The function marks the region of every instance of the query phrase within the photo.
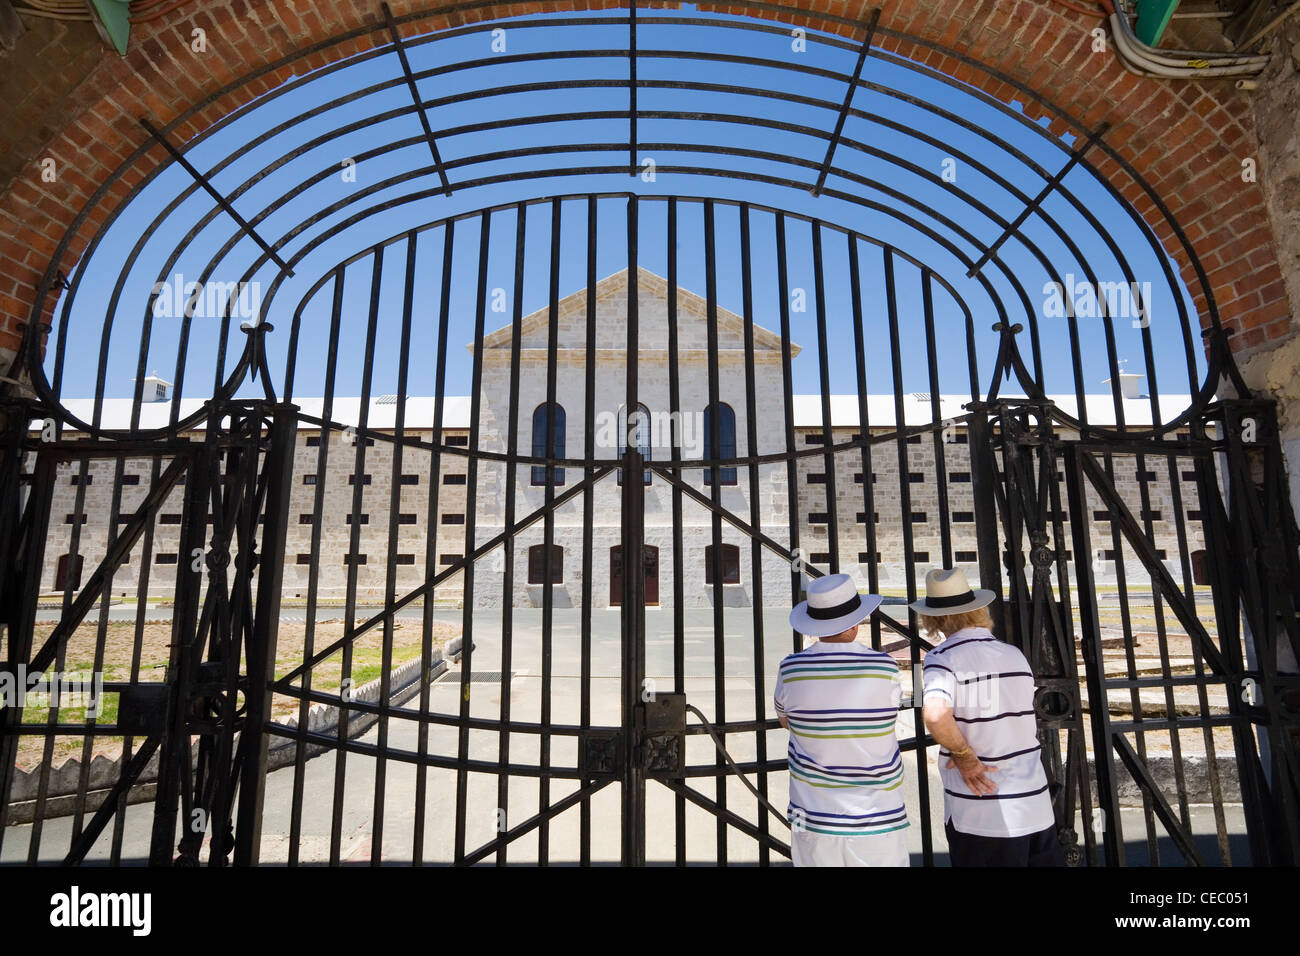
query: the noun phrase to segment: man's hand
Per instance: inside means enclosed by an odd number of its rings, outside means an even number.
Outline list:
[[[998,768],[983,764],[975,753],[971,752],[961,757],[948,759],[947,769],[957,768],[963,780],[972,793],[982,796],[992,795],[997,792],[997,787],[987,774],[996,773]]]

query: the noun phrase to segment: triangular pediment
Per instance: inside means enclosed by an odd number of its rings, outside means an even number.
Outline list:
[[[638,341],[640,350],[668,350],[668,283],[664,278],[640,266],[637,271]],[[594,287],[596,306],[596,349],[627,350],[626,322],[628,289],[628,270],[624,269],[598,281]],[[705,351],[708,345],[707,302],[703,297],[679,285],[677,289],[677,338],[679,351]],[[559,350],[584,350],[587,342],[587,290],[583,288],[559,300],[557,306],[556,341]],[[719,306],[717,312],[717,342],[719,351],[739,351],[745,348],[745,323],[742,317]],[[548,349],[550,310],[545,307],[521,318],[520,340],[522,349]],[[757,325],[753,327],[754,352],[781,352],[780,335]],[[506,325],[484,336],[484,348],[510,350],[512,341],[512,326]],[[792,342],[791,355],[797,355],[800,349]]]

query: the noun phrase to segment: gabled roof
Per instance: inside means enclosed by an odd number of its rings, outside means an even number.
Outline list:
[[[598,281],[594,287],[596,302],[596,348],[626,352],[625,320],[629,270],[623,269]],[[664,278],[643,267],[637,267],[639,349],[667,350],[667,317],[668,283]],[[683,352],[707,349],[707,301],[696,293],[677,286],[677,320],[678,350]],[[557,340],[560,350],[584,350],[586,346],[587,289],[582,287],[557,302]],[[550,312],[548,305],[525,316],[520,321],[520,340],[522,349],[547,349]],[[745,322],[742,317],[719,306],[716,311],[718,351],[744,349]],[[756,324],[752,327],[755,352],[780,352],[782,344],[780,335]],[[483,336],[484,349],[511,349],[513,325],[508,324]],[[791,357],[798,355],[800,347],[791,342]]]

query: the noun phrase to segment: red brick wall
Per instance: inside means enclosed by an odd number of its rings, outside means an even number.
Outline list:
[[[1112,53],[1092,54],[1090,30],[1102,23],[1045,0],[914,0],[885,5],[875,43],[880,47],[912,57],[1009,102],[1021,100],[1029,116],[1049,115],[1054,133],[1070,128],[1051,103],[1091,128],[1109,121],[1107,141],[1152,186],[1187,233],[1206,271],[1224,323],[1236,331],[1231,343],[1238,352],[1249,352],[1292,334],[1294,327],[1260,188],[1241,181],[1242,160],[1257,156],[1248,94],[1236,91],[1230,81],[1189,83],[1140,79],[1123,70]],[[294,75],[386,42],[378,0],[219,0],[189,3],[167,18],[133,27],[131,50],[125,58],[105,53],[90,74],[48,111],[52,135],[24,162],[0,198],[0,351],[16,349],[42,276],[59,241],[97,188],[144,140],[138,117],[165,124],[182,117],[171,138],[184,142],[225,114]],[[624,7],[614,0],[571,0],[455,6],[393,0],[394,14],[434,9],[402,27],[407,34],[528,12]],[[857,25],[824,18],[864,18],[873,0],[801,0],[759,8],[721,3],[701,6],[861,36]],[[156,146],[114,183],[80,228],[63,261],[70,267],[106,214],[165,154]],[[1183,259],[1176,237],[1147,195],[1108,157],[1094,151],[1088,156],[1138,208],[1178,262]],[[182,56],[195,26],[202,27],[219,56]],[[41,183],[39,161],[46,154],[57,158],[59,175],[56,184]],[[1183,275],[1201,308],[1205,299],[1189,267]],[[214,102],[196,110],[193,105],[216,93]],[[261,73],[241,85],[235,81],[257,70]]]

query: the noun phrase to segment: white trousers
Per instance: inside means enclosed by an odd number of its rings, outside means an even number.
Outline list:
[[[851,837],[800,831],[792,833],[791,843],[793,863],[795,867],[908,867],[910,862],[905,839],[906,828],[885,833]]]

